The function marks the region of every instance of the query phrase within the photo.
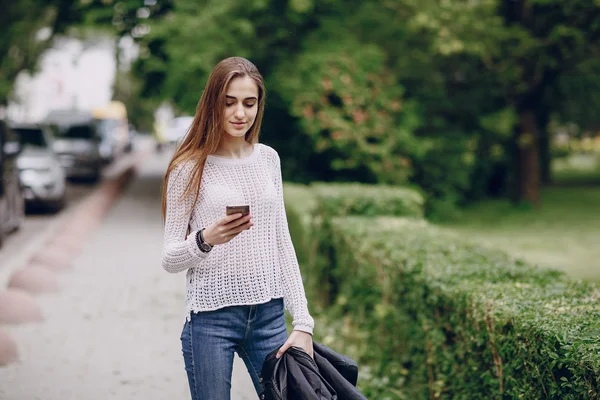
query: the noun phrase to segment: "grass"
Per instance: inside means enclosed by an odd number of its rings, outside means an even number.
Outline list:
[[[471,206],[463,211],[461,217],[451,223],[443,224],[445,228],[475,240],[487,246],[503,249],[512,255],[540,266],[559,269],[576,278],[600,281],[600,156],[580,155],[567,160],[560,160],[554,163],[553,169],[556,185],[542,189],[542,208],[536,209],[518,208],[504,200],[488,200]]]

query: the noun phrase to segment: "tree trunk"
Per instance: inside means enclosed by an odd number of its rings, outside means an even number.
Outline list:
[[[507,191],[511,202],[515,204],[519,203],[521,199],[520,190],[521,174],[519,162],[520,153],[518,143],[521,130],[517,123],[513,128],[512,139],[506,144],[506,149],[509,155],[508,159],[510,160],[507,166]]]
[[[550,184],[552,180],[551,167],[552,158],[551,153],[551,139],[548,130],[549,116],[546,108],[541,108],[536,114],[539,137],[539,147],[540,175],[540,180],[542,185],[546,185]]]
[[[525,108],[519,111],[519,122],[517,138],[517,165],[518,173],[517,200],[520,202],[525,201],[536,207],[540,205],[540,179],[539,156],[539,136],[535,111],[531,108]]]

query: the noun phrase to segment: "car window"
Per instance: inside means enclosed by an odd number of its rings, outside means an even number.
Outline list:
[[[77,139],[90,139],[96,137],[96,131],[92,126],[88,125],[72,125],[68,126],[52,126],[53,133],[56,138]]]
[[[22,146],[29,146],[47,148],[48,144],[41,129],[25,128],[15,128],[14,130],[17,135]]]

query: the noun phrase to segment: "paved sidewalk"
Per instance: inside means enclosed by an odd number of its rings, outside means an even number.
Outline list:
[[[168,274],[161,268],[162,224],[160,216],[160,186],[170,154],[150,156],[142,165],[137,176],[106,216],[75,261],[73,270],[59,274],[60,293],[35,296],[45,318],[43,323],[2,326],[17,341],[21,362],[0,368],[0,400],[95,400],[118,399],[173,400],[190,398],[182,357],[179,338],[183,322],[183,306],[185,290],[184,274]],[[257,398],[244,364],[236,357],[233,380],[232,400],[244,400]]]

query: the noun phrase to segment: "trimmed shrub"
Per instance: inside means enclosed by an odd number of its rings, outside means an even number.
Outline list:
[[[331,218],[335,216],[356,215],[365,215],[369,216],[388,215],[414,217],[419,218],[423,216],[424,198],[416,189],[398,186],[351,183],[314,183],[310,185],[285,184],[284,194],[286,198],[288,220],[300,262],[303,266],[308,287],[314,287],[315,291],[308,291],[312,298],[317,299],[319,306],[329,306],[337,294],[337,277],[335,256],[328,240],[321,240],[321,236],[328,236]]]
[[[450,398],[455,399],[524,398],[597,399],[599,394],[600,352],[600,290],[594,285],[575,282],[556,271],[540,269],[508,258],[505,254],[470,244],[421,222],[385,218],[369,219],[344,218],[334,221],[332,239],[338,261],[346,273],[338,275],[340,286],[334,314],[352,316],[351,330],[368,330],[369,338],[358,357],[375,366],[371,376],[388,377],[383,386],[377,379],[371,390],[379,395],[388,394],[395,385],[404,386],[413,398]],[[365,340],[364,332],[358,339]]]
[[[353,215],[369,216],[390,215],[396,216],[423,217],[424,198],[417,190],[405,187],[386,185],[372,185],[356,183],[318,183],[310,185],[315,197],[315,206],[321,215],[327,217]]]
[[[330,252],[326,257],[332,264],[302,265],[308,293],[317,293],[327,288],[320,281],[311,279],[309,275],[333,277],[337,286],[330,305],[317,311],[316,338],[358,360],[361,366],[359,384],[366,395],[373,399],[538,399],[542,398],[571,399],[599,399],[600,353],[600,288],[596,285],[573,281],[557,271],[541,269],[510,258],[504,253],[469,243],[422,220],[382,216],[378,217],[338,217],[331,219],[325,230],[313,230],[308,234]],[[288,210],[296,209],[294,200],[289,198]],[[315,219],[316,212],[297,220]],[[315,298],[310,297],[311,309],[315,309]]]
[[[316,207],[316,198],[307,185],[291,183],[285,183],[284,188],[284,194],[287,218],[290,232],[298,261],[302,268],[302,273],[305,284],[306,291],[309,298],[316,298],[321,294],[317,283],[318,279],[315,270],[316,269],[311,267],[316,265],[315,257],[317,240],[312,239],[313,235],[313,217]]]

